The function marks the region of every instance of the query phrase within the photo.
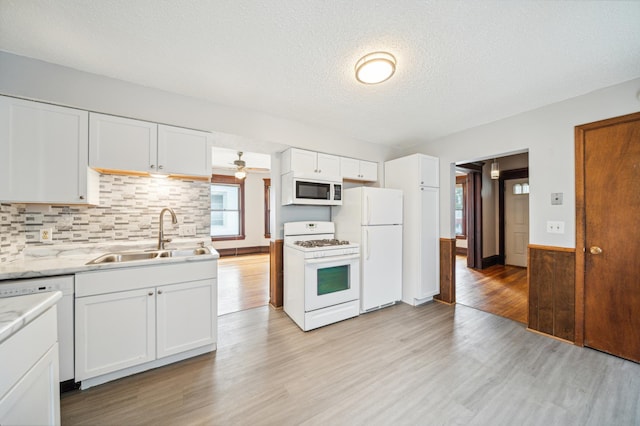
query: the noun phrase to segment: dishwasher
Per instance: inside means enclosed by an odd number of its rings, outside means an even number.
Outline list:
[[[0,281],[0,298],[12,297],[43,292],[62,291],[62,297],[57,304],[58,337],[59,349],[59,376],[61,392],[76,388],[74,377],[74,275],[41,278]]]

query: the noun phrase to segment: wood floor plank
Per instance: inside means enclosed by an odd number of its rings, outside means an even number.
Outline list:
[[[264,254],[257,254],[237,256],[225,256],[220,258],[218,262],[218,315],[222,315],[243,310],[267,305],[269,301],[269,253]]]
[[[528,296],[527,269],[513,266],[495,265],[482,270],[471,269],[466,266],[466,256],[456,255],[456,302],[471,307],[520,322],[526,325],[528,310]]]
[[[640,420],[640,365],[589,349],[578,347],[526,331],[522,324],[461,305],[449,306],[435,302],[414,308],[403,303],[304,333],[283,312],[266,306],[219,317],[219,344],[217,352],[82,391],[76,391],[62,395],[62,422],[66,425],[146,424],[163,425],[204,424],[226,425],[249,424],[263,425],[476,424],[576,425],[637,424]]]

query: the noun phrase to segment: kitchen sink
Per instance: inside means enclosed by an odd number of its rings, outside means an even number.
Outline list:
[[[143,251],[129,252],[109,253],[101,256],[88,262],[87,265],[110,263],[116,263],[134,261],[166,258],[175,257],[182,257],[204,255],[211,254],[211,251],[205,247],[199,247],[197,248],[185,249],[163,250]]]

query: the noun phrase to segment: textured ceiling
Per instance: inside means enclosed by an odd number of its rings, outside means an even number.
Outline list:
[[[366,0],[108,0],[0,0],[0,50],[231,106],[245,108],[328,128],[361,140],[383,144],[405,146],[429,140],[640,76],[640,1],[428,1],[406,0],[388,1]],[[360,56],[375,50],[387,50],[396,56],[399,68],[392,79],[380,85],[366,86],[356,82],[352,70]]]

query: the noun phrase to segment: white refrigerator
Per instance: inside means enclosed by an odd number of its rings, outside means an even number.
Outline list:
[[[360,312],[363,313],[390,305],[402,299],[402,246],[403,190],[371,187],[357,187],[343,190],[343,205],[332,207],[332,220],[335,224],[335,232],[336,238],[360,244]]]

